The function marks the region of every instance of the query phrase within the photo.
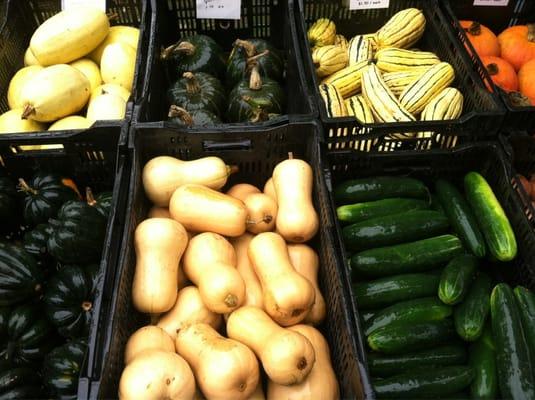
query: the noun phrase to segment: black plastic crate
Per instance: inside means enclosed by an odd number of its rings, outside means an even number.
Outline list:
[[[166,63],[160,59],[161,49],[179,41],[181,37],[194,34],[204,34],[213,38],[229,54],[236,39],[264,38],[282,52],[285,62],[285,73],[282,87],[286,95],[286,112],[268,121],[254,124],[255,127],[280,125],[291,120],[311,120],[317,113],[305,84],[302,60],[296,43],[291,39],[296,29],[294,20],[289,18],[288,1],[291,5],[293,0],[284,1],[278,0],[241,0],[241,20],[196,19],[196,2],[188,0],[173,0],[167,1],[151,0],[156,16],[152,29],[151,41],[148,50],[148,56],[143,93],[147,94],[135,109],[133,119],[135,123],[160,121],[160,127],[172,127],[173,125],[166,123],[169,106],[165,95],[169,86],[170,77],[168,76]],[[230,123],[221,125],[230,126],[244,126],[244,123]],[[191,127],[192,131],[202,131],[203,127]]]
[[[23,59],[31,37],[36,28],[47,19],[61,11],[61,0],[7,0],[5,7],[6,12],[1,16],[0,29],[0,113],[8,112],[7,91],[9,83],[16,71],[24,66]],[[146,50],[148,46],[150,33],[150,26],[154,16],[149,2],[140,0],[108,0],[107,5],[107,12],[117,16],[111,21],[111,25],[127,25],[140,28],[140,34],[132,95],[127,105],[125,120],[109,120],[97,121],[92,127],[122,128],[128,125],[132,116],[134,103],[144,96],[143,87],[144,72],[146,67]],[[80,132],[80,130],[67,131],[41,132],[38,137],[67,137],[73,132]],[[126,145],[127,136],[121,136],[121,145]],[[27,133],[12,136],[14,139]]]
[[[506,155],[499,144],[494,142],[480,142],[460,146],[452,150],[432,150],[428,152],[416,152],[366,153],[353,151],[335,152],[325,152],[323,157],[327,183],[334,220],[336,207],[333,195],[333,188],[338,184],[348,179],[378,176],[408,176],[420,179],[433,190],[435,181],[440,178],[447,179],[461,188],[464,175],[470,171],[476,171],[482,174],[489,183],[502,206],[512,225],[518,245],[518,254],[514,261],[492,265],[487,261],[488,266],[496,280],[525,286],[535,291],[535,234],[524,212],[522,202],[513,186],[513,171]],[[337,242],[343,264],[344,277],[349,288],[351,288],[351,278],[349,270],[349,254],[343,242],[340,223],[336,222]],[[361,328],[358,305],[353,293],[350,294],[359,343],[359,356],[365,361],[366,338]],[[370,399],[376,397],[372,392]],[[370,380],[369,375],[366,380]]]
[[[306,79],[310,92],[314,94],[326,135],[326,140],[330,148],[349,148],[368,151],[391,151],[400,147],[418,150],[438,148],[449,148],[458,144],[491,138],[496,136],[505,112],[497,95],[489,93],[472,67],[470,59],[466,55],[438,6],[438,0],[402,0],[390,1],[390,8],[380,9],[350,11],[345,2],[338,0],[296,0],[293,11],[298,33],[297,38],[305,65]],[[327,116],[323,101],[318,92],[319,81],[316,76],[311,56],[311,50],[307,37],[307,28],[319,18],[326,17],[334,21],[337,27],[337,32],[345,35],[348,39],[357,34],[375,32],[396,12],[411,7],[422,9],[427,21],[426,29],[422,39],[415,45],[420,49],[436,53],[440,59],[449,63],[455,68],[456,78],[452,85],[460,90],[464,97],[464,108],[462,116],[455,120],[427,122],[412,122],[380,124],[362,124],[353,117],[331,118]],[[406,138],[402,142],[388,135],[401,132],[411,133],[432,132],[431,137],[421,138]]]
[[[480,76],[485,77],[485,82],[489,82],[493,90],[499,94],[501,100],[506,108],[506,114],[503,125],[506,129],[523,129],[535,131],[535,106],[519,107],[513,106],[509,100],[506,92],[493,84],[485,67],[475,51],[458,20],[471,20],[479,22],[488,27],[497,35],[507,27],[520,24],[532,23],[535,18],[535,2],[528,0],[511,0],[507,6],[503,7],[485,6],[487,7],[474,6],[472,2],[443,0],[442,5],[449,20],[454,29],[459,40],[464,46],[465,51],[471,59],[476,70]]]
[[[317,144],[320,128],[316,123],[296,123],[264,130],[234,130],[224,137],[221,130],[208,130],[201,134],[197,134],[177,129],[161,129],[155,124],[144,124],[131,129],[132,170],[126,224],[118,271],[114,282],[108,281],[109,286],[106,290],[113,294],[113,303],[106,328],[107,336],[100,346],[102,374],[99,382],[95,383],[90,398],[112,398],[116,396],[120,376],[124,366],[123,357],[126,340],[136,329],[150,322],[148,316],[136,311],[131,300],[131,290],[135,266],[135,255],[133,241],[135,228],[146,216],[150,205],[144,193],[141,181],[142,166],[154,156],[168,155],[188,160],[206,156],[219,156],[228,163],[238,165],[241,171],[232,176],[227,186],[240,181],[262,186],[270,176],[275,165],[286,158],[291,150],[295,157],[307,160],[314,168],[314,196],[315,206],[320,216],[321,226],[319,233],[311,244],[319,254],[320,262],[319,282],[328,306],[327,318],[321,328],[329,343],[334,367],[340,383],[343,398],[364,398],[361,377],[363,366],[357,359],[355,338],[352,328],[350,306],[336,256],[332,233],[333,223],[322,172],[319,166],[319,148]]]

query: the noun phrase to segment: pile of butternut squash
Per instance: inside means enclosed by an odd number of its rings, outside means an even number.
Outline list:
[[[311,165],[290,155],[289,159],[279,162],[262,191],[253,185],[242,183],[233,186],[223,193],[228,177],[238,169],[215,156],[191,161],[183,161],[165,156],[153,158],[144,166],[142,178],[146,196],[154,204],[147,218],[137,226],[134,239],[136,263],[132,289],[132,301],[138,311],[150,314],[152,323],[137,330],[128,340],[125,351],[125,366],[119,384],[119,398],[125,399],[193,398],[200,395],[208,399],[338,399],[339,393],[338,382],[331,364],[329,345],[316,327],[324,320],[327,309],[317,281],[319,258],[315,251],[305,243],[315,236],[319,227],[319,219],[312,202],[313,174]],[[264,396],[263,370],[268,393]]]

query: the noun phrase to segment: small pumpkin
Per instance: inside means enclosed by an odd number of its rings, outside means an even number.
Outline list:
[[[112,192],[106,191],[99,194],[95,197],[93,194],[91,189],[88,186],[86,189],[86,200],[87,204],[95,208],[101,215],[107,219],[110,214],[113,202]]]
[[[535,59],[533,59],[524,64],[521,68],[518,75],[520,92],[530,100],[532,106],[535,106]]]
[[[48,223],[52,226],[53,231],[49,238],[47,243],[50,254],[61,262],[66,264],[80,262],[98,262],[100,259],[106,231],[107,220],[94,208],[85,203],[77,201],[68,201],[61,208],[56,219],[50,219]]]
[[[518,90],[518,80],[517,75],[512,65],[506,61],[498,57],[492,56],[481,56],[480,58],[494,83],[507,92],[516,91]]]
[[[43,389],[41,386],[41,381],[36,369],[31,366],[13,366],[9,361],[2,360],[0,363],[0,399],[31,399],[43,397]]]
[[[490,29],[478,22],[472,21],[463,20],[459,21],[475,51],[480,57],[485,56],[500,56],[500,45],[496,36]]]
[[[225,91],[220,81],[211,75],[204,73],[199,73],[185,72],[182,76],[182,78],[177,81],[168,89],[167,96],[170,104],[175,104],[189,111],[204,110],[210,111],[218,116],[222,114],[226,101]]]
[[[216,125],[221,123],[221,120],[214,114],[210,111],[201,109],[189,112],[183,108],[175,105],[171,105],[168,115],[168,121],[175,124],[182,126],[188,127],[197,126],[211,126]]]
[[[516,71],[519,71],[524,64],[533,59],[535,59],[535,24],[529,24],[527,25],[519,25],[510,27],[504,30],[498,37],[501,49],[501,57],[509,62],[514,67]]]
[[[42,173],[38,173],[27,183],[23,178],[19,179],[19,187],[25,196],[23,202],[23,212],[24,218],[28,224],[34,225],[47,222],[49,218],[55,217],[62,204],[69,200],[73,200],[80,197],[79,193],[73,181],[55,174]]]
[[[20,200],[16,188],[16,184],[8,177],[4,176],[0,176],[0,218],[2,222],[0,225],[0,230],[3,232],[8,232],[19,224],[20,206],[19,208]]]

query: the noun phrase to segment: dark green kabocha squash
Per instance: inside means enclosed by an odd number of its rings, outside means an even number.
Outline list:
[[[37,368],[30,366],[20,366],[14,365],[7,361],[1,359],[0,364],[0,400],[11,400],[32,399],[43,398],[44,396],[43,390]]]
[[[93,303],[95,296],[99,270],[99,265],[93,264],[85,267],[66,265],[48,282],[44,297],[45,309],[47,315],[49,319],[56,327],[59,333],[66,337],[78,337],[88,334],[89,326],[93,310]]]
[[[232,88],[242,80],[248,76],[248,62],[253,58],[257,59],[259,68],[259,72],[262,77],[267,77],[277,81],[281,81],[284,69],[284,62],[278,50],[268,42],[262,39],[254,39],[242,40],[238,39],[235,42],[227,63],[226,76],[226,83],[228,87]]]
[[[205,110],[197,110],[189,112],[182,108],[175,105],[172,105],[169,110],[168,117],[168,121],[175,124],[182,126],[188,127],[197,126],[211,126],[216,125],[221,123],[221,121],[216,115],[209,111]]]
[[[66,201],[76,199],[80,197],[74,182],[70,179],[54,174],[38,173],[31,180],[27,182],[23,179],[19,179],[19,189],[25,193],[23,204],[24,210],[23,212],[25,221],[31,225],[36,225],[40,223],[46,223],[49,218],[55,217],[59,209]]]
[[[162,59],[169,61],[171,66],[171,78],[181,77],[184,72],[204,72],[217,77],[223,77],[225,69],[225,59],[223,51],[219,45],[211,38],[205,35],[199,34],[185,37],[175,44],[166,48],[162,52]]]
[[[22,248],[8,243],[0,242],[0,306],[12,305],[25,300],[41,291],[43,279],[43,272],[38,266],[36,260]]]
[[[205,110],[210,111],[218,116],[222,115],[225,109],[226,99],[225,91],[222,85],[218,79],[206,73],[199,73],[185,72],[182,78],[177,81],[169,88],[167,93],[169,104],[173,105],[177,105],[185,109],[190,112],[198,110]]]
[[[47,244],[50,254],[60,262],[67,264],[81,262],[97,262],[100,260],[106,231],[107,220],[95,208],[90,206],[86,203],[77,201],[68,201],[63,205],[59,211],[56,219],[50,219],[49,222],[53,229]]]
[[[52,350],[45,358],[43,364],[43,383],[50,391],[55,398],[66,399],[77,399],[77,394],[78,382],[80,371],[84,358],[87,346],[86,340],[82,338],[67,343]]]
[[[93,207],[103,216],[108,219],[111,211],[113,200],[113,196],[112,192],[107,191],[99,193],[96,197],[93,194],[91,189],[88,186],[86,189],[86,198],[87,204]]]
[[[8,177],[0,176],[0,217],[2,222],[0,225],[0,231],[3,233],[8,233],[17,228],[20,223],[20,219],[21,211],[20,206],[21,198],[17,191],[17,187],[13,180]]]
[[[6,360],[18,365],[22,365],[39,361],[53,348],[56,343],[56,333],[53,326],[48,320],[39,305],[28,303],[15,307],[10,313],[7,322],[7,328],[6,335],[2,340],[0,351],[0,359]]]

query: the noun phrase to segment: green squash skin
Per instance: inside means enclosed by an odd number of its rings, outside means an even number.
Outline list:
[[[211,126],[221,124],[222,122],[219,117],[218,117],[213,113],[207,110],[197,110],[189,112],[193,120],[193,126]],[[188,127],[184,121],[179,117],[168,118],[168,122],[179,125],[180,126],[184,126]]]
[[[43,273],[37,265],[36,260],[22,248],[8,243],[4,243],[0,242],[0,306],[5,306],[14,304],[22,301],[36,294],[40,291],[43,280]]]
[[[187,84],[188,80],[183,77],[171,85],[167,92],[168,101],[170,105],[177,105],[191,112],[199,110],[205,110],[210,111],[220,117],[225,109],[226,99],[225,91],[220,81],[213,76],[202,72],[194,73],[196,83],[192,85],[198,85],[197,92],[188,92]]]
[[[23,203],[24,208],[23,213],[25,221],[31,225],[36,225],[40,223],[46,223],[49,218],[54,218],[65,201],[77,199],[77,195],[75,191],[62,183],[62,177],[54,174],[38,173],[27,183],[30,189],[25,191],[25,195]]]
[[[0,307],[0,342],[4,342],[7,337],[8,327],[9,316],[11,311],[9,307]]]
[[[111,210],[113,202],[113,199],[112,192],[101,192],[95,199],[97,203],[96,203],[95,207],[100,213],[102,215],[107,219],[109,217]]]
[[[23,241],[23,246],[26,251],[30,254],[35,257],[36,260],[43,260],[47,258],[48,253],[47,246],[47,242],[49,237],[53,230],[51,226],[47,224],[39,224],[32,230],[25,233]]]
[[[253,107],[242,98],[247,95],[253,99],[267,99],[272,105],[264,109],[265,112],[271,114],[283,114],[285,107],[285,95],[281,86],[274,80],[267,78],[262,78],[262,87],[258,90],[250,89],[249,85],[249,80],[243,80],[235,87],[229,95],[227,118],[230,122],[249,122],[253,119],[255,115]]]
[[[37,371],[33,368],[27,366],[19,367],[14,367],[7,363],[2,363],[5,364],[0,367],[0,400],[14,399],[20,399],[43,398],[43,389]]]
[[[63,205],[58,214],[57,220],[50,220],[49,222],[54,229],[48,240],[48,248],[51,255],[61,262],[66,264],[78,262],[82,260],[89,263],[100,261],[101,254],[105,237],[107,221],[96,209],[83,202],[73,201],[69,201]]]
[[[0,216],[2,223],[0,227],[1,232],[8,232],[20,224],[21,209],[20,208],[20,197],[18,191],[17,193],[16,185],[10,178],[6,177],[0,176]]]
[[[99,270],[99,265],[95,264],[83,268],[79,266],[64,266],[48,283],[44,297],[45,309],[48,318],[56,327],[59,333],[65,337],[77,337],[88,334],[92,312],[92,307],[96,292],[97,281]]]

